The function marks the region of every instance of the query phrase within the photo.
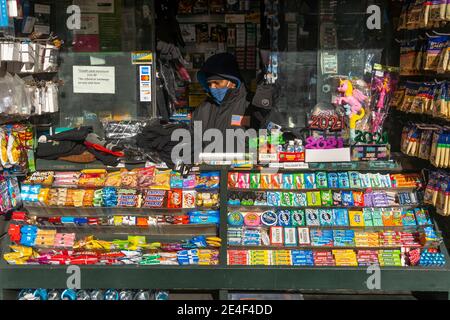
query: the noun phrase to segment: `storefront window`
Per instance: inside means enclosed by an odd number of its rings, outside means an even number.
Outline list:
[[[143,56],[151,56],[154,51],[154,24],[153,5],[151,1],[116,0],[104,1],[91,1],[76,0],[72,1],[49,1],[47,5],[51,6],[52,29],[64,42],[60,55],[60,68],[58,76],[64,84],[60,89],[60,104],[59,127],[75,127],[81,125],[93,125],[97,132],[101,132],[101,121],[131,120],[151,116],[153,112],[151,97],[153,93],[152,80],[145,92],[140,86],[140,68],[132,60],[132,52],[142,51]],[[153,80],[153,71],[150,66],[148,76]]]

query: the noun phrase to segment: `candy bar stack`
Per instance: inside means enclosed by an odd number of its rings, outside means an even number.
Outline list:
[[[314,255],[312,251],[310,250],[293,250],[291,253],[292,265],[295,266],[314,266]]]
[[[402,264],[401,251],[399,250],[380,250],[378,253],[378,259],[381,267],[390,266],[400,267],[404,264]]]
[[[249,264],[248,255],[248,251],[246,250],[227,250],[228,265],[247,265]]]
[[[314,265],[317,266],[335,266],[335,261],[333,255],[331,251],[315,251],[314,254]]]
[[[272,265],[279,266],[288,266],[292,265],[292,262],[291,251],[287,250],[273,250],[272,253]]]
[[[358,265],[361,266],[368,266],[376,264],[377,265],[379,264],[378,259],[378,252],[374,250],[358,250],[357,257]]]
[[[335,259],[336,265],[337,266],[354,266],[354,267],[358,266],[357,258],[356,254],[354,250],[333,250],[332,252]]]

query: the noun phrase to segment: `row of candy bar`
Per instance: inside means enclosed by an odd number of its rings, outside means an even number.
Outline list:
[[[353,172],[341,172],[294,173],[277,173],[273,174],[267,173],[231,172],[228,175],[228,187],[231,189],[270,189],[275,190],[280,189],[295,190],[329,188],[357,189],[376,188],[387,188],[410,187],[414,188],[420,185],[420,176],[413,174],[406,175],[400,174],[360,173],[351,171]]]
[[[364,227],[402,227],[425,226],[433,224],[426,209],[419,208],[411,209],[389,208],[364,208],[363,211],[342,209],[312,209],[282,210],[259,212],[246,212],[236,211],[228,213],[228,222],[229,226],[236,227],[244,226],[251,227],[266,227],[279,226],[286,227],[291,226],[295,227],[300,226],[322,226],[326,227],[337,226]]]
[[[210,208],[219,206],[219,195],[217,190],[203,191],[174,189],[169,191],[163,190],[145,190],[139,191],[135,189],[120,189],[113,187],[105,187],[97,190],[91,189],[47,188],[37,185],[23,185],[21,193],[23,201],[27,202],[40,203],[47,206],[70,207],[123,207],[164,208],[175,208],[173,209],[204,207]]]
[[[141,301],[152,300],[168,300],[169,296],[169,293],[165,291],[157,291],[153,292],[146,290],[117,290],[113,289],[101,290],[98,289],[94,290],[75,290],[71,289],[59,290],[49,290],[40,288],[42,289],[27,289],[21,290],[18,296],[18,300],[37,301],[55,301],[59,300],[74,301],[85,301],[90,300],[99,301],[103,300],[110,301],[124,301],[137,300]]]
[[[332,267],[337,266],[342,267],[346,266],[351,267],[378,265],[382,267],[397,267],[414,266],[418,265],[426,267],[443,267],[445,263],[444,255],[435,249],[413,249],[419,255],[418,259],[413,263],[410,262],[413,251],[403,250],[349,250],[338,249],[329,251],[307,250],[228,250],[228,265],[257,266],[314,266],[318,267],[323,266]]]
[[[186,264],[209,265],[213,265],[218,264],[218,252],[217,248],[221,245],[220,238],[199,236],[187,241],[175,243],[146,243],[145,237],[137,236],[129,236],[127,240],[117,240],[110,242],[97,240],[92,237],[88,237],[79,241],[75,241],[71,247],[64,247],[65,250],[52,249],[52,251],[36,249],[29,245],[38,246],[39,230],[26,226],[23,232],[15,242],[21,245],[11,245],[12,252],[4,254],[4,259],[10,264],[151,264],[182,265]],[[68,249],[76,249],[75,251],[67,250]]]
[[[140,188],[159,190],[182,189],[216,189],[219,187],[220,177],[220,172],[205,172],[198,174],[190,174],[184,177],[177,173],[170,170],[160,171],[152,167],[149,168],[137,169],[130,171],[124,169],[120,171],[110,172],[100,169],[96,169],[84,170],[80,172],[55,172],[51,171],[43,172],[35,172],[25,180],[24,184],[37,185],[59,188],[92,188],[111,187],[127,189],[142,189]]]
[[[27,220],[28,223],[39,225],[51,225],[56,226],[60,225],[67,226],[130,226],[143,227],[167,225],[207,224],[219,223],[219,211],[194,211],[186,214],[173,216],[149,216],[145,217],[127,216],[110,216],[101,218],[89,217],[53,217],[47,218],[41,217],[31,220]]]
[[[36,246],[45,247],[73,248],[75,243],[75,234],[71,233],[57,233],[56,230],[49,230],[39,229],[35,226],[28,226],[30,225],[23,226],[11,224],[9,227],[8,232],[11,242],[21,244],[19,245],[30,247]]]
[[[382,231],[372,231],[368,232],[345,229],[320,229],[304,227],[270,227],[270,229],[261,228],[237,227],[230,227],[227,232],[229,246],[263,246],[310,247],[381,247],[420,247],[424,245],[439,245],[441,239],[431,227],[427,227],[424,231],[417,232],[397,231],[388,230]]]
[[[414,191],[369,191],[365,192],[361,191],[342,191],[323,190],[319,191],[299,192],[259,191],[242,192],[238,191],[230,192],[228,205],[239,206],[264,206],[287,207],[329,207],[334,206],[357,207],[382,207],[404,205],[415,205],[420,202],[418,198],[421,193]]]

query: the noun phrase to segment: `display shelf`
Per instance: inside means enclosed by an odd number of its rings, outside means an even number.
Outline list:
[[[368,273],[368,269],[364,267],[270,267],[254,266],[250,267],[232,266],[228,267],[218,266],[186,266],[78,266],[82,277],[81,289],[102,288],[107,284],[108,288],[119,289],[125,288],[134,289],[159,289],[164,288],[190,290],[273,290],[344,290],[369,291],[368,283],[373,272]],[[449,268],[409,268],[387,267],[380,270],[381,291],[420,291],[449,292],[450,285]],[[67,273],[67,266],[14,266],[4,264],[0,266],[0,281],[2,289],[44,288],[66,288],[68,279],[72,273]]]
[[[367,207],[343,206],[285,206],[281,206],[277,207],[271,206],[254,206],[228,205],[227,207],[237,211],[241,210],[246,212],[250,211],[259,210],[287,210],[310,209],[340,209],[357,210],[361,210],[366,208],[387,209],[409,209],[413,208],[424,207],[419,205],[401,205],[397,206]]]
[[[326,171],[324,172],[341,171],[348,171],[371,172],[375,171],[380,173],[389,172],[391,173],[402,172],[403,168],[402,168],[401,164],[396,161],[368,161],[366,162],[347,162],[325,163],[304,163],[305,167],[299,168],[269,168],[258,166],[252,169],[248,169],[230,168],[230,170],[235,171],[246,171],[250,172],[261,171],[262,168],[268,173],[298,172],[300,173],[307,172]]]
[[[369,191],[367,190],[374,191],[387,191],[385,190],[394,191],[413,191],[419,189],[416,187],[400,187],[394,188],[372,187],[366,188],[322,188],[300,189],[257,189],[235,188],[230,188],[229,191],[232,192],[286,192],[299,193],[319,191]]]
[[[334,230],[343,230],[366,231],[390,231],[388,230],[397,231],[401,231],[401,230],[409,232],[420,231],[427,227],[434,227],[434,225],[410,226],[311,226],[305,225],[303,226],[295,226],[301,228],[315,229]],[[261,226],[257,227],[247,227],[253,229],[270,229],[270,226]],[[243,226],[239,227],[227,226],[234,228],[248,228]]]
[[[228,249],[231,250],[277,250],[275,251],[284,250],[311,250],[318,251],[341,250],[392,250],[406,248],[416,249],[417,248],[428,248],[425,246],[420,247],[412,246],[393,246],[365,247],[349,246],[345,247],[341,246],[294,246],[290,247],[282,246],[258,246],[236,245],[228,245]]]
[[[136,289],[140,288],[157,289],[162,288],[192,290],[219,290],[223,292],[235,290],[348,290],[366,292],[370,289],[367,284],[374,272],[368,272],[367,267],[308,267],[286,266],[227,266],[227,225],[228,205],[220,205],[220,224],[218,232],[223,244],[220,250],[220,264],[216,266],[171,266],[157,265],[153,266],[119,265],[78,266],[82,277],[81,289],[104,287],[106,283],[108,288],[125,288]],[[447,264],[441,268],[417,267],[410,268],[380,267],[381,286],[379,289],[386,292],[399,291],[419,291],[450,292],[450,268],[448,252],[441,245]],[[67,273],[68,266],[42,265],[9,265],[1,258],[0,265],[0,290],[31,288],[66,288],[71,273]],[[227,200],[228,192],[227,183],[229,167],[201,166],[201,171],[221,171],[220,197],[223,202]],[[45,215],[63,215],[61,208],[48,209],[38,208]],[[8,248],[9,240],[6,236],[2,242],[3,253]],[[80,214],[86,215],[86,212],[95,215],[96,207],[86,211],[81,210]],[[156,214],[166,214],[174,209],[156,211],[152,209]],[[75,208],[67,208],[67,215],[73,214]],[[110,214],[108,210],[99,216]],[[117,208],[119,214],[124,208]],[[348,247],[338,247],[344,250]],[[334,166],[331,170],[337,170]],[[394,169],[386,171],[397,171]]]
[[[25,204],[24,208],[29,214],[40,217],[67,216],[71,217],[75,216],[82,217],[101,217],[117,215],[135,216],[158,215],[179,215],[194,211],[218,210],[214,208],[202,208],[180,209],[156,208],[131,208],[109,207],[53,207]]]

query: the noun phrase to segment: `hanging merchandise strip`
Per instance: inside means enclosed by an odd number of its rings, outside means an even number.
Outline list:
[[[1,38],[0,41],[1,61],[7,63],[7,70],[11,73],[25,74],[48,73],[58,72],[58,58],[59,50],[62,44],[61,41],[52,36],[47,39],[42,39],[32,40],[28,38],[19,38],[9,37]]]
[[[7,6],[7,0],[0,0],[0,27],[8,27],[9,23],[8,13]]]
[[[279,50],[279,36],[280,24],[278,16],[279,14],[279,0],[265,0],[265,15],[267,18],[267,27],[270,31],[271,37],[271,50],[270,59],[267,71],[265,78],[268,84],[273,84],[277,82],[278,76],[278,72],[279,64],[278,66],[279,56],[278,52]]]
[[[18,181],[16,177],[8,177],[6,178],[0,175],[0,215],[6,213],[15,208],[19,207],[21,204],[20,190]]]
[[[408,0],[410,1],[404,1],[400,17],[399,18],[399,24],[397,30],[411,30],[437,28],[446,26],[450,20],[450,4],[448,1],[442,0],[425,1],[421,0],[414,1]]]
[[[424,203],[431,205],[435,207],[438,214],[445,216],[450,216],[450,177],[448,173],[439,171],[433,171],[429,173],[428,185],[426,186],[424,198]]]

